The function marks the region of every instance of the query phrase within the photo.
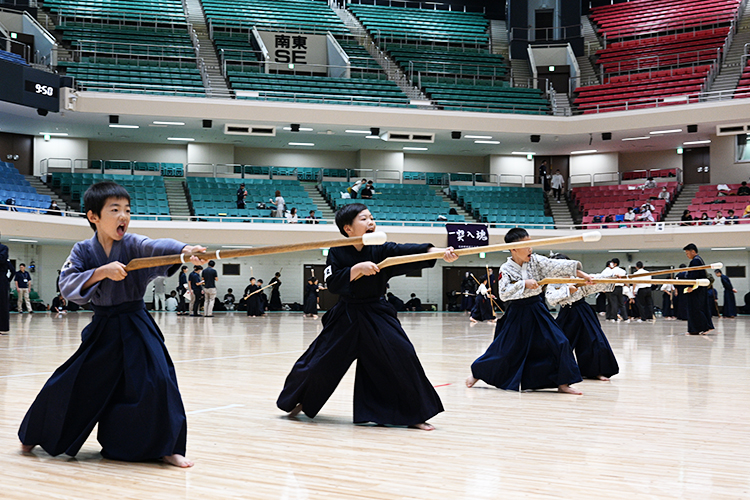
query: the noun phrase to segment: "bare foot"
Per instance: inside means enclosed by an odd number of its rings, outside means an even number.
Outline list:
[[[32,452],[36,445],[28,445],[22,444],[21,447],[22,452],[27,454]]]
[[[302,405],[300,402],[290,413],[289,411],[288,417],[292,418],[297,416],[302,410]]]
[[[468,376],[465,382],[467,387],[470,388],[472,388],[478,381],[479,380],[475,378],[472,376]]]
[[[597,378],[598,380],[603,381],[610,381],[610,379],[609,378],[602,375],[599,375]]]
[[[472,317],[470,317],[470,322],[475,323],[479,322],[478,321]]]
[[[195,464],[185,457],[178,454],[171,455],[162,457],[162,460],[166,463],[182,468],[187,468],[191,467]]]
[[[430,424],[426,423],[419,423],[408,427],[412,428],[421,429],[421,430],[430,431],[435,430],[435,427]]]
[[[316,315],[312,315],[312,319],[318,319],[318,315],[314,314]]]
[[[569,384],[558,385],[558,392],[572,394],[577,395],[581,395],[584,394],[580,391],[571,387]]]

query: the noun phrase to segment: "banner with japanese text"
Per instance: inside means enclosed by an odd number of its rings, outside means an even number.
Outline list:
[[[448,246],[451,246],[455,249],[469,248],[481,246],[487,246],[489,243],[489,239],[487,225],[481,224],[469,224],[449,223],[445,225],[448,235]]]

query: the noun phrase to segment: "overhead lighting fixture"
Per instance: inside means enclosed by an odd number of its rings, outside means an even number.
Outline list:
[[[38,240],[25,239],[21,239],[9,238],[8,241],[12,242],[31,243],[38,243]]]
[[[69,135],[68,133],[64,133],[46,132],[40,132],[39,135],[48,136],[67,136]]]
[[[484,140],[475,140],[474,143],[477,144],[489,144],[496,145],[500,144],[500,141]]]
[[[637,136],[639,137],[635,137],[623,138],[622,141],[628,141],[645,140],[650,139],[650,136]]]
[[[283,130],[288,131],[313,131],[313,128],[305,127],[294,127],[296,128],[290,127],[283,127]]]
[[[707,144],[711,143],[711,140],[697,140],[699,141],[695,141],[685,142],[684,141],[683,146],[694,145]]]
[[[367,130],[360,130],[349,129],[345,130],[346,133],[357,134],[361,134],[370,135],[371,133],[371,131]]]
[[[403,150],[418,151],[426,151],[429,149],[425,147],[403,147]]]
[[[369,139],[376,139],[380,140],[381,138],[380,136],[376,135],[369,135],[364,138]]]
[[[616,250],[608,250],[609,253],[637,253],[641,251],[638,249],[618,249]]]
[[[536,155],[536,153],[534,152],[525,152],[515,151],[510,154],[517,155],[521,155],[525,156],[530,155]]]
[[[659,135],[675,133],[681,133],[683,129],[669,129],[671,130],[666,130],[654,131],[648,132],[652,135]]]
[[[159,121],[153,121],[153,124],[158,125],[162,125],[171,126],[169,125],[176,126],[183,126],[186,124],[183,122],[179,122]]]
[[[711,248],[712,251],[742,251],[746,250],[746,247],[714,247],[716,248]],[[9,240],[12,241],[14,240]]]
[[[190,138],[172,137],[168,137],[167,140],[174,141],[184,141],[191,142],[196,140],[194,138]]]
[[[313,143],[292,142],[291,142],[289,142],[288,145],[293,146],[309,146],[311,147],[316,145]]]
[[[492,136],[476,135],[464,135],[464,138],[471,139],[484,139],[482,140],[492,139]]]
[[[110,129],[111,128],[130,129],[137,129],[140,127],[136,125],[111,124],[109,124]]]
[[[570,155],[571,154],[590,154],[595,153],[598,151],[596,150],[582,150],[578,151],[571,151]]]

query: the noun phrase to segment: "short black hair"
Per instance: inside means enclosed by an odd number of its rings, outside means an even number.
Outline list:
[[[181,270],[183,270],[183,271],[189,268],[188,267],[187,265],[183,265],[182,267],[181,265]]]
[[[722,274],[721,271],[722,270],[717,269],[714,271],[716,275],[720,275]]]
[[[681,264],[680,264],[679,268],[686,268],[687,266],[687,265],[683,263]]]
[[[553,259],[564,260],[571,260],[569,256],[566,255],[561,253],[557,253],[552,257]]]
[[[358,214],[367,209],[367,206],[361,203],[353,203],[342,206],[335,214],[335,221],[342,235],[349,237],[344,230],[345,225],[351,225]]]
[[[518,227],[509,230],[506,234],[504,238],[505,243],[513,243],[524,239],[529,237],[528,233],[525,229]]]
[[[620,262],[618,258],[614,258],[609,261],[613,263],[617,266],[619,266]]]
[[[250,276],[249,281],[251,281],[255,280],[255,277],[251,277]]]
[[[22,263],[18,266],[21,267],[26,267],[25,263]]]
[[[698,253],[698,249],[696,245],[692,243],[690,243],[683,248],[683,251],[686,251],[691,250],[696,252],[697,253]]]
[[[643,268],[644,265],[643,265],[642,261],[637,261],[636,264],[636,268],[639,269]]]
[[[209,260],[208,265],[208,266],[213,267],[215,266],[215,261],[213,260]]]
[[[101,216],[101,212],[108,198],[125,199],[130,203],[131,199],[129,193],[125,188],[114,182],[110,181],[103,181],[91,185],[85,192],[83,198],[84,212],[90,211],[97,216]],[[91,228],[96,231],[96,225],[89,221]]]

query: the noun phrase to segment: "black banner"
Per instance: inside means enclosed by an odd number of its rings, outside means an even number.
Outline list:
[[[481,246],[487,246],[489,243],[489,238],[487,225],[483,224],[462,224],[450,223],[445,225],[448,235],[448,246],[451,246],[455,249],[470,248]]]

